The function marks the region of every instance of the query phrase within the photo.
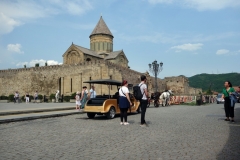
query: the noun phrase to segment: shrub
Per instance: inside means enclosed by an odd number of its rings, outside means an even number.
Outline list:
[[[9,101],[13,102],[14,100],[14,95],[12,94],[10,94],[8,98]]]
[[[26,101],[25,100],[25,96],[22,96],[21,99],[22,102]]]
[[[0,100],[8,100],[8,96],[0,96]]]
[[[75,99],[76,95],[76,92],[71,95],[71,99]]]
[[[33,99],[35,98],[31,95],[30,96],[30,100]]]
[[[63,97],[64,101],[69,102],[71,98],[71,96],[65,96]]]
[[[55,94],[51,94],[50,96],[50,100],[55,99]]]
[[[38,96],[39,101],[40,100],[44,99],[43,98],[43,97],[40,93]]]

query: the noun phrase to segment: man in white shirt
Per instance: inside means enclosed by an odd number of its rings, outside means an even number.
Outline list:
[[[92,88],[90,90],[90,100],[92,98],[96,98],[96,94],[95,87],[93,85]]]
[[[140,126],[146,127],[147,125],[145,119],[145,115],[148,103],[148,97],[147,99],[148,95],[147,87],[146,83],[147,79],[145,75],[142,75],[141,78],[141,83],[139,84],[141,92],[142,92],[143,96],[141,102],[140,100],[141,114],[141,124]]]

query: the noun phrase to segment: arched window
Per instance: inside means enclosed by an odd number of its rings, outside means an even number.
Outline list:
[[[92,60],[89,58],[86,59],[87,63],[88,62]]]

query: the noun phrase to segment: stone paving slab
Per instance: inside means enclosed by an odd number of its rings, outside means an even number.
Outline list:
[[[54,111],[48,112],[42,111],[39,113],[32,113],[24,114],[8,115],[0,116],[0,123],[6,123],[20,121],[31,120],[43,118],[55,117],[71,115],[76,114],[82,114],[82,112],[74,110],[73,108],[72,110],[68,110]]]
[[[63,107],[59,108],[55,107],[53,108],[46,108],[30,109],[15,110],[1,111],[0,112],[0,117],[3,116],[11,115],[20,114],[34,113],[43,112],[59,111],[68,110],[73,110],[76,108],[74,107]]]
[[[120,126],[119,121],[119,117],[109,120],[102,116],[98,116],[94,119],[88,119],[86,114],[79,114],[75,115],[51,118],[0,124],[0,159],[7,160],[32,159],[57,160],[68,159],[72,160],[79,159],[97,159],[111,160],[113,159],[120,160],[131,159],[144,160],[148,159],[153,160],[230,160],[239,160],[240,154],[240,104],[236,104],[235,111],[236,122],[235,124],[224,121],[224,115],[223,104],[214,104],[203,106],[186,106],[182,105],[169,107],[151,108],[147,109],[146,118],[149,127],[139,127],[140,118],[140,114],[133,114],[128,116],[129,126]]]
[[[29,104],[23,103],[0,103],[0,112],[5,112],[14,111],[18,110],[17,111],[25,110],[38,109],[47,109],[62,108],[71,107],[75,107],[75,104],[71,103],[27,103]]]

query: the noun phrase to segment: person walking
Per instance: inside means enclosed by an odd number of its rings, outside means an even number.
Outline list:
[[[142,75],[141,78],[141,83],[139,85],[141,91],[143,95],[143,96],[140,102],[141,112],[141,125],[139,125],[143,127],[147,127],[147,125],[145,119],[145,115],[148,103],[148,92],[146,83],[147,79],[145,75]]]
[[[76,101],[76,110],[80,110],[81,103],[80,100],[80,92],[78,90],[75,97]]]
[[[222,99],[226,100],[224,102],[224,106],[226,117],[225,121],[231,121],[232,123],[236,122],[234,120],[234,103],[232,107],[231,105],[231,102],[230,97],[233,92],[235,92],[234,88],[232,88],[232,86],[231,82],[227,81],[224,84],[225,87],[222,92]],[[231,117],[231,119],[228,118]]]
[[[122,87],[119,90],[119,100],[120,116],[120,121],[121,119],[120,125],[129,125],[129,123],[127,121],[127,112],[130,106],[131,107],[132,105],[129,94],[128,83],[125,79],[122,83]],[[123,123],[123,119],[124,117],[124,121]]]
[[[34,103],[36,103],[38,99],[38,92],[37,90],[34,94]]]
[[[84,86],[81,94],[81,100],[80,98],[81,104],[80,110],[84,109],[85,105],[86,102],[88,98],[88,93],[87,88],[88,87]]]
[[[92,86],[89,92],[90,92],[90,97],[89,95],[90,99],[92,98],[96,98],[96,95],[95,86]]]
[[[14,96],[15,102],[13,103],[19,103],[19,96],[20,98],[18,91],[16,91]]]
[[[30,98],[29,93],[26,93],[25,98],[26,99],[26,103],[29,103],[29,96]]]

